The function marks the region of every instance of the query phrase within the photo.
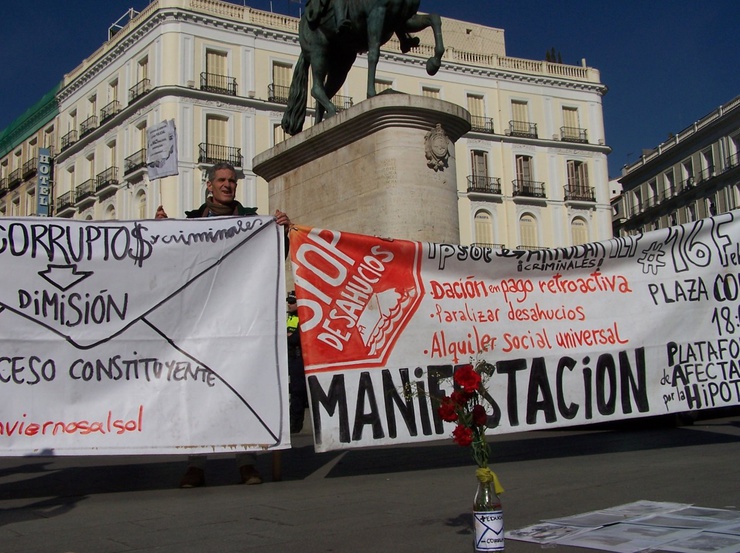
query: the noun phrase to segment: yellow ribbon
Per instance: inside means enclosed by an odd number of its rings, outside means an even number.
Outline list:
[[[495,493],[498,495],[503,494],[504,490],[500,483],[496,474],[488,467],[480,467],[476,469],[476,475],[481,483],[488,483],[493,482],[494,488]]]

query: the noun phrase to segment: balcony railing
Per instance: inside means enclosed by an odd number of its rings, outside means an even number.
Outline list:
[[[468,193],[474,193],[495,194],[499,195],[502,194],[500,177],[493,177],[474,175],[468,175],[467,180],[468,185],[467,188]]]
[[[224,146],[215,144],[205,143],[199,143],[199,154],[198,163],[214,164],[220,162],[226,162],[238,167],[242,167],[243,159],[240,148]]]
[[[595,187],[590,187],[566,185],[564,188],[564,197],[566,201],[580,201],[595,202]]]
[[[342,111],[348,109],[353,106],[353,98],[349,96],[335,95],[331,100],[337,111]]]
[[[0,197],[2,197],[7,194],[9,190],[7,177],[4,177],[0,179]]]
[[[21,184],[22,180],[22,172],[21,168],[18,168],[9,173],[8,180],[8,186],[9,190],[13,190]]]
[[[512,181],[513,189],[513,196],[519,196],[541,198],[546,198],[544,182],[533,181],[522,179],[516,179]]]
[[[494,130],[493,119],[491,118],[480,116],[471,116],[471,131],[477,132],[481,132],[485,133],[494,134]]]
[[[726,159],[726,169],[730,169],[740,165],[740,152],[733,154]]]
[[[268,101],[273,103],[288,104],[289,86],[278,85],[274,84],[270,84],[268,87]]]
[[[527,245],[517,245],[515,250],[534,251],[540,251],[550,249],[546,247]]]
[[[588,143],[587,130],[581,128],[564,126],[560,128],[561,137],[561,141],[579,143]]]
[[[58,214],[74,206],[74,193],[71,191],[62,194],[57,198],[56,203],[56,209]]]
[[[119,101],[116,100],[111,102],[102,108],[100,114],[101,124],[111,118],[117,114],[121,111],[121,106]]]
[[[23,164],[22,173],[22,178],[26,179],[30,178],[36,174],[37,170],[38,162],[38,158],[34,157]]]
[[[78,204],[87,198],[94,199],[95,187],[95,180],[91,178],[85,181],[79,185],[75,188],[75,197]]]
[[[61,150],[63,151],[78,141],[77,130],[73,130],[62,136],[60,140],[61,146]]]
[[[149,79],[143,79],[137,83],[129,89],[129,103],[130,103],[149,92],[151,89],[151,83]]]
[[[117,186],[119,182],[118,179],[118,167],[110,167],[105,170],[97,175],[95,181],[95,188],[96,192],[100,192],[106,188],[112,186]]]
[[[237,96],[237,87],[236,78],[227,76],[203,72],[200,75],[200,89],[204,91]]]
[[[146,147],[140,150],[129,156],[124,159],[124,175],[127,175],[139,169],[146,167],[146,162],[147,152]]]
[[[538,138],[537,124],[524,121],[517,121],[513,120],[509,122],[509,132],[510,136],[529,138]]]
[[[93,131],[98,125],[98,120],[96,115],[92,115],[84,120],[80,125],[80,138],[81,138]]]
[[[501,250],[504,248],[504,244],[492,243],[481,243],[475,242],[470,244],[471,247],[477,247],[490,249],[495,250]]]

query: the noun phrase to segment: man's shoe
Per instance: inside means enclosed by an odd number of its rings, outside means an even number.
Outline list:
[[[183,476],[180,482],[180,488],[191,488],[204,486],[205,484],[204,470],[196,467],[189,467],[186,472]]]
[[[244,465],[239,468],[240,475],[242,484],[250,485],[254,485],[261,484],[263,481],[260,475],[255,466],[251,465]]]

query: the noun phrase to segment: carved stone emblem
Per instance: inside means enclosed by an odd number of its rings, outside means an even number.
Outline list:
[[[435,171],[439,171],[448,166],[449,152],[449,140],[441,125],[439,123],[425,135],[425,155],[427,159],[427,165]]]

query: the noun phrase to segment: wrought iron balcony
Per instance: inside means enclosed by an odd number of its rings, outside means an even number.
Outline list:
[[[137,83],[129,89],[129,103],[130,103],[142,96],[151,91],[151,83],[149,79],[143,79]]]
[[[71,191],[62,194],[57,198],[56,202],[56,206],[57,214],[62,215],[63,212],[69,209],[74,207],[74,193]]]
[[[121,111],[121,106],[119,101],[114,100],[102,108],[100,114],[101,124],[111,118],[117,114]]]
[[[513,196],[519,196],[541,198],[546,198],[544,182],[521,179],[516,179],[512,181],[513,189]]]
[[[731,169],[740,165],[740,152],[739,152],[726,158],[726,170],[727,170]]]
[[[226,162],[238,167],[242,167],[243,159],[240,148],[224,146],[216,144],[204,143],[199,143],[199,154],[198,163],[214,164],[220,162]]]
[[[504,244],[492,243],[480,243],[476,242],[470,244],[471,247],[475,247],[484,248],[495,250],[500,250],[504,249]]]
[[[13,190],[21,184],[22,180],[22,172],[21,167],[10,172],[8,178],[8,186],[9,190]]]
[[[519,121],[511,120],[509,123],[509,135],[511,136],[529,138],[538,138],[537,124],[524,121]]]
[[[474,175],[468,175],[467,180],[468,184],[467,189],[468,193],[498,194],[497,195],[502,194],[500,177],[493,177]]]
[[[348,109],[353,106],[353,98],[349,96],[336,95],[331,99],[332,103],[338,111],[342,111]]]
[[[580,201],[595,202],[595,188],[593,187],[566,185],[564,188],[564,197],[566,201]]]
[[[124,175],[127,175],[133,172],[146,167],[147,150],[144,148],[140,150],[129,156],[124,159]]]
[[[549,249],[550,248],[538,246],[524,245],[517,245],[515,250],[534,251],[540,251]]]
[[[480,116],[471,116],[471,131],[477,132],[481,132],[485,133],[494,134],[493,118],[491,118]]]
[[[95,190],[99,193],[109,187],[113,187],[118,185],[118,167],[113,166],[106,169],[97,175],[95,181]]]
[[[560,128],[561,136],[561,141],[579,143],[588,143],[587,130],[581,128],[564,126]]]
[[[200,73],[200,89],[204,91],[237,96],[237,86],[236,79],[232,77],[204,72]]]
[[[277,85],[273,83],[273,84],[268,85],[268,101],[274,103],[287,104],[289,95],[289,86]]]
[[[30,178],[36,174],[37,170],[38,162],[38,158],[33,158],[24,163],[22,170],[22,178],[26,179]]]
[[[7,177],[4,177],[0,179],[0,197],[2,197],[7,194],[9,190]]]
[[[72,130],[61,137],[61,151],[63,151],[78,141],[78,136],[76,130]]]
[[[95,185],[95,180],[91,178],[85,181],[79,185],[75,188],[75,197],[78,204],[85,202],[86,198],[94,201]]]
[[[92,115],[84,120],[80,125],[80,138],[81,138],[88,134],[98,127],[98,120],[96,115]]]

